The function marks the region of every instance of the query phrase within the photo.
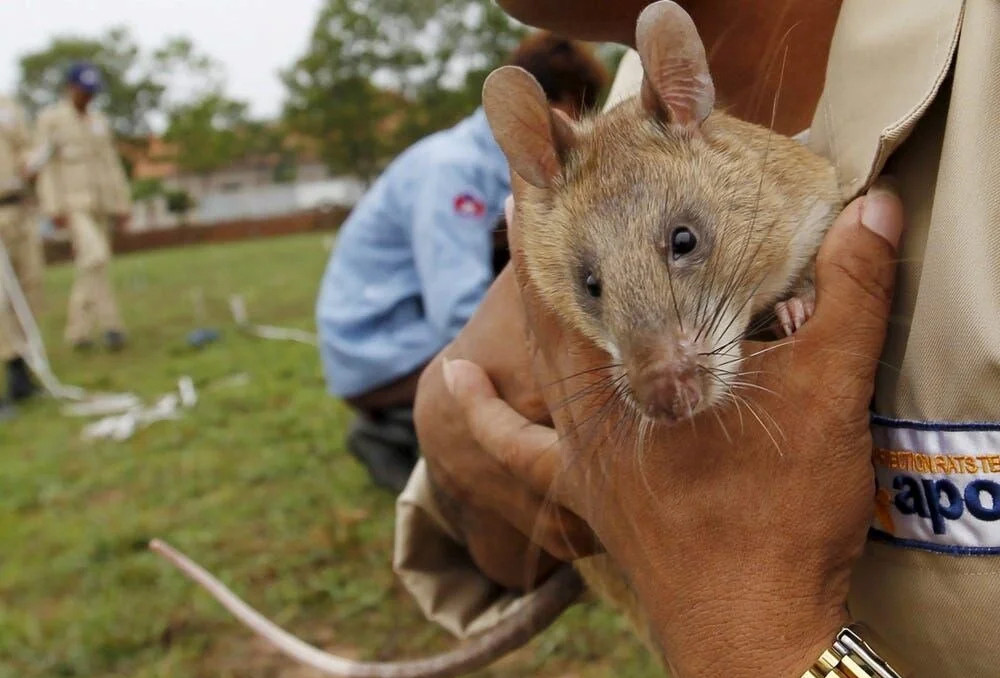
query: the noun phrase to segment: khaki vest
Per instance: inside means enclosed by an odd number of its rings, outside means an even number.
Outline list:
[[[879,494],[871,540],[853,581],[850,605],[854,617],[867,622],[911,660],[919,675],[937,678],[990,678],[1000,675],[1000,632],[995,611],[1000,603],[1000,503],[1000,373],[1000,26],[1000,4],[994,0],[937,0],[925,2],[845,0],[835,35],[824,92],[815,117],[810,143],[837,164],[846,198],[864,189],[881,170],[896,177],[907,212],[908,228],[902,249],[892,324],[876,385],[874,438]]]
[[[113,143],[112,130],[106,118],[99,112],[91,110],[81,116],[67,98],[43,110],[38,118],[38,133],[50,156],[38,179],[38,193],[42,210],[50,216],[78,211],[100,214],[124,214],[130,210],[129,186]]]
[[[17,103],[10,99],[0,96],[0,197],[8,193],[21,190],[22,186],[20,175],[20,169],[24,161],[30,142],[30,134],[26,118],[22,109]]]

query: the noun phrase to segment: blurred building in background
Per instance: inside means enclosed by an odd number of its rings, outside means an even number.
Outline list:
[[[261,219],[300,212],[353,206],[364,191],[363,181],[353,177],[332,177],[324,163],[307,149],[294,154],[268,153],[247,156],[208,172],[196,173],[183,171],[174,160],[176,153],[172,145],[155,135],[144,148],[124,150],[132,162],[133,182],[155,187],[148,196],[136,195],[131,230],[142,231],[190,225],[202,225],[246,219]]]

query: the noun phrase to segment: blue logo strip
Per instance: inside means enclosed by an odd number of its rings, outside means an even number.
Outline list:
[[[1000,422],[967,422],[963,423],[918,421],[890,418],[872,413],[870,417],[871,424],[891,428],[895,428],[925,431],[1000,431]]]
[[[972,547],[936,544],[918,540],[899,538],[893,536],[875,528],[870,528],[868,535],[870,540],[923,551],[960,556],[987,555],[1000,555],[1000,547]]]

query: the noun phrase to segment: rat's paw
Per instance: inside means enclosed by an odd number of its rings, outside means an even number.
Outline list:
[[[815,294],[808,293],[779,302],[775,306],[775,313],[779,330],[786,336],[790,336],[800,329],[815,311]]]

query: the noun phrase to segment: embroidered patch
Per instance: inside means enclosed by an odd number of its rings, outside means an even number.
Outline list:
[[[455,212],[461,216],[476,217],[481,217],[485,214],[486,208],[485,202],[476,196],[470,193],[462,193],[454,198],[453,204]]]
[[[875,520],[869,536],[876,540],[886,541],[909,547],[961,555],[1000,554],[1000,424],[956,424],[901,421],[876,416],[872,418],[873,454],[877,483]]]

